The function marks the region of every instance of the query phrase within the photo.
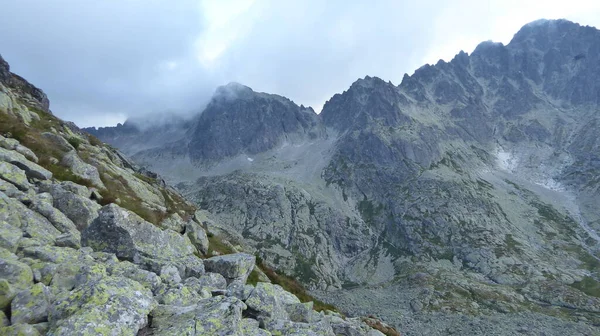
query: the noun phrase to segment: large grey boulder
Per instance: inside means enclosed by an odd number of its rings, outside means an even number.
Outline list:
[[[64,234],[65,233],[70,233],[78,237],[81,236],[75,224],[67,216],[57,209],[53,207],[52,203],[47,202],[45,198],[40,195],[44,194],[38,194],[36,198],[33,199],[29,207],[43,216],[59,231]],[[49,196],[51,194],[45,194]]]
[[[52,178],[52,173],[44,168],[33,162],[28,160],[24,155],[15,151],[8,150],[0,147],[0,161],[8,162],[16,166],[25,171],[26,175],[31,178],[36,178],[40,180],[48,180]]]
[[[49,319],[51,335],[84,335],[88,334],[127,335],[134,335],[148,323],[148,314],[156,306],[151,291],[137,282],[126,278],[108,276],[96,281],[89,281],[79,286],[72,291],[64,293],[56,297],[50,309]]]
[[[235,253],[226,255],[213,257],[205,260],[204,264],[207,271],[212,272],[219,273],[225,277],[228,282],[237,281],[245,283],[248,277],[255,265],[256,257],[245,253]]]
[[[97,168],[83,161],[78,155],[76,150],[72,150],[62,157],[61,164],[67,167],[75,175],[81,178],[89,181],[95,186],[104,190],[105,186],[101,179]]]
[[[154,292],[158,289],[162,282],[161,278],[155,273],[149,271],[143,270],[134,264],[128,261],[121,261],[123,262],[118,262],[113,265],[108,267],[108,270],[111,275],[121,277],[125,277],[140,283],[140,284]]]
[[[207,254],[209,247],[209,242],[208,237],[205,230],[196,222],[191,220],[185,225],[186,234],[189,238],[192,243],[196,248],[199,251],[203,254]]]
[[[152,335],[188,335],[192,336],[197,335],[237,335],[242,336],[241,322],[242,318],[242,311],[245,307],[244,303],[235,298],[222,296],[219,296],[199,301],[196,305],[185,307],[181,307],[165,305],[158,306],[152,313],[152,321],[150,330]]]
[[[53,206],[59,210],[71,220],[80,231],[84,230],[96,218],[101,207],[99,204],[89,199],[71,191],[70,191],[68,187],[61,185],[52,185],[47,188],[53,198]]]
[[[26,264],[19,261],[17,256],[6,250],[0,248],[0,310],[8,306],[13,298],[19,290],[23,290],[34,284],[33,283],[33,273],[30,267]]]
[[[23,232],[17,227],[15,227],[3,221],[0,221],[0,248],[3,248],[13,253],[16,252],[18,245],[19,240],[23,237]]]
[[[27,208],[23,203],[16,199],[7,197],[3,192],[0,192],[0,223],[6,223],[23,232],[23,236],[27,236],[36,240],[42,244],[53,244],[56,238],[60,233],[47,219],[40,214]]]
[[[100,210],[98,218],[82,232],[82,246],[88,246],[97,251],[113,253],[120,259],[128,260],[138,264],[145,264],[155,272],[159,272],[161,267],[169,263],[176,264],[193,256],[194,249],[188,238],[170,230],[162,230],[144,220],[134,213],[113,204],[109,204]],[[201,259],[195,258],[201,266]]]
[[[50,291],[46,286],[40,283],[37,283],[32,287],[17,293],[11,303],[11,324],[34,324],[43,322],[47,320],[50,300]]]
[[[0,178],[15,185],[19,190],[25,191],[30,190],[31,186],[24,171],[12,164],[0,160]]]
[[[11,138],[6,138],[0,135],[0,147],[2,147],[9,150],[13,150],[23,155],[28,159],[36,163],[38,162],[38,157],[28,148],[20,144],[18,140]]]
[[[257,284],[253,292],[245,302],[248,307],[250,312],[256,319],[260,321],[262,326],[271,321],[276,320],[290,320],[286,309],[287,306],[293,304],[299,304],[300,300],[292,294],[284,290],[281,286],[268,283],[257,283]]]

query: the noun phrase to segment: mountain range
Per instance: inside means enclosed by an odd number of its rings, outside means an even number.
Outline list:
[[[157,173],[200,208],[223,238],[256,254],[266,265],[299,279],[318,297],[353,315],[375,314],[407,335],[483,334],[578,335],[600,334],[600,178],[600,30],[564,20],[540,20],[523,26],[508,44],[481,42],[471,54],[460,51],[451,61],[422,66],[398,85],[370,76],[355,81],[347,90],[330,98],[319,114],[282,96],[257,92],[236,82],[218,88],[203,112],[189,117],[148,125],[130,121],[116,127],[85,129],[123,152],[139,164]]]

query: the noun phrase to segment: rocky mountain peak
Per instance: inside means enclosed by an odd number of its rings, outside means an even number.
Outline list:
[[[190,157],[196,162],[205,163],[226,157],[231,157],[241,154],[251,155],[269,150],[285,143],[292,143],[314,138],[325,135],[317,115],[312,109],[296,105],[293,101],[278,95],[256,92],[246,86],[236,83],[231,83],[217,89],[213,98],[204,111],[197,119],[194,127],[191,131],[191,138],[189,144]]]
[[[345,131],[354,127],[361,127],[375,120],[380,120],[385,124],[392,124],[403,119],[397,105],[406,101],[406,99],[391,82],[386,82],[377,77],[366,76],[364,79],[359,79],[352,84],[349,89],[340,94],[335,94],[331,99],[326,102],[320,115],[325,125],[341,131]]]

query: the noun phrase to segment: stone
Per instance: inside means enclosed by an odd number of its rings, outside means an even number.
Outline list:
[[[286,305],[285,309],[288,314],[290,320],[294,322],[312,323],[316,320],[314,311],[313,310],[313,302],[308,302],[304,303],[295,303]]]
[[[60,264],[61,263],[67,263],[72,262],[78,259],[79,255],[78,251],[74,249],[70,248],[53,246],[47,245],[35,245],[23,247],[19,254],[25,257],[28,257],[42,261]]]
[[[200,287],[205,289],[210,292],[214,291],[212,290],[226,289],[227,285],[226,279],[220,274],[216,273],[206,273],[197,279]]]
[[[99,204],[91,200],[76,193],[69,191],[68,187],[61,185],[52,185],[49,191],[53,198],[53,206],[60,211],[73,222],[78,230],[82,231],[90,225],[94,219],[98,218],[98,213],[101,207]]]
[[[159,227],[172,230],[178,233],[183,233],[186,227],[186,225],[182,218],[176,213],[175,213],[166,218],[162,221],[160,222]]]
[[[41,194],[38,194],[34,200],[33,199],[29,208],[39,213],[43,216],[60,232],[64,234],[69,233],[79,238],[80,234],[75,224],[67,216],[57,209],[53,207],[53,199],[49,193],[45,193]],[[47,202],[48,198],[46,197],[50,197],[50,202]]]
[[[46,321],[48,316],[50,296],[50,291],[46,286],[40,283],[38,283],[33,286],[16,294],[11,303],[11,324],[34,324]]]
[[[23,233],[24,237],[32,238],[38,241],[42,244],[53,244],[55,237],[59,235],[60,233],[48,220],[38,213],[29,209],[26,206],[16,199],[8,198],[4,193],[0,192],[0,223],[7,223],[14,227],[19,228]]]
[[[6,327],[0,328],[0,335],[7,336],[40,336],[40,334],[34,326],[26,324],[17,324]]]
[[[5,309],[10,306],[11,302],[16,294],[16,291],[6,279],[0,279],[0,311],[1,311]]]
[[[172,265],[166,265],[161,268],[160,272],[160,276],[162,280],[163,283],[172,284],[176,284],[181,282],[182,280],[178,268]]]
[[[225,295],[237,297],[239,299],[243,301],[246,301],[250,296],[254,290],[254,287],[251,285],[244,284],[240,282],[233,282],[227,286],[227,294]]]
[[[45,138],[45,139],[50,141],[55,147],[56,148],[64,152],[75,150],[75,148],[63,137],[55,133],[51,132],[44,132],[40,134]]]
[[[35,163],[28,160],[23,154],[13,151],[7,150],[3,148],[0,148],[0,161],[4,161],[12,164],[25,171],[25,174],[30,178],[35,178],[41,180],[50,180],[52,177],[52,173],[44,168]]]
[[[384,334],[377,330],[373,329],[366,324],[358,318],[349,318],[343,319],[335,317],[329,316],[327,317],[333,330],[336,335],[359,336],[384,336]]]
[[[130,262],[126,261],[122,261],[115,264],[107,269],[112,276],[125,277],[140,283],[145,287],[149,289],[153,292],[157,291],[162,282],[161,278],[156,274],[152,272],[141,269],[134,264]]]
[[[160,290],[156,293],[156,297],[159,303],[162,304],[176,306],[188,306],[196,304],[201,300],[206,299],[211,297],[211,293],[210,293],[204,289],[198,289],[197,284],[185,282],[185,284],[181,284],[168,288],[163,289],[165,290]],[[185,280],[194,279],[195,278],[189,278]]]
[[[244,308],[244,303],[235,298],[222,296],[218,296],[199,301],[196,305],[184,307],[161,305],[152,312],[152,321],[150,329],[152,334],[159,335],[243,335],[241,329],[242,311]]]
[[[109,204],[101,209],[99,216],[82,234],[82,246],[89,246],[98,251],[113,253],[120,259],[131,261],[137,264],[148,262],[146,259],[170,261],[174,261],[193,255],[194,248],[187,238],[169,230],[164,231],[147,222],[137,215],[114,204]]]
[[[14,288],[17,289],[24,289],[32,285],[33,285],[33,273],[31,269],[27,264],[20,262],[16,256],[8,251],[0,248],[0,279],[4,280]]]
[[[211,257],[211,258],[204,260],[204,266],[207,271],[221,274],[226,278],[228,282],[239,281],[245,283],[255,264],[256,259],[255,256],[243,253],[236,253],[227,255]]]
[[[18,189],[22,191],[26,191],[30,189],[31,185],[28,180],[25,172],[14,165],[0,160],[0,178],[15,185]]]
[[[271,332],[272,335],[295,335],[318,336],[335,336],[331,325],[325,320],[315,323],[306,323],[294,322],[287,320],[273,320],[266,323],[265,329]]]
[[[95,186],[102,189],[106,188],[100,177],[99,173],[97,168],[83,161],[78,155],[76,150],[72,150],[63,156],[61,163],[62,165],[67,167],[73,174],[83,179],[91,182]]]
[[[241,322],[241,326],[242,334],[245,336],[268,336],[272,335],[271,333],[263,329],[259,329],[259,322],[253,319],[249,318],[244,318]]]
[[[23,232],[17,227],[15,227],[3,221],[0,224],[0,248],[3,248],[13,253],[16,252],[19,240],[23,237]]]
[[[190,221],[186,224],[185,231],[186,229],[186,234],[189,238],[192,243],[196,248],[200,252],[205,255],[208,253],[209,245],[209,241],[207,235],[205,231],[199,224],[194,221]]]
[[[25,156],[29,160],[38,163],[38,157],[28,148],[20,144],[18,140],[11,138],[5,138],[0,135],[0,147],[2,147],[9,150],[13,150]]]
[[[148,323],[148,315],[156,305],[151,292],[140,284],[132,280],[125,278],[108,276],[99,280],[85,283],[70,291],[57,296],[51,306],[49,317],[50,329],[49,334],[55,335],[94,334],[134,335]]]
[[[274,320],[288,320],[289,318],[286,309],[287,305],[292,304],[300,303],[299,299],[290,293],[286,292],[281,286],[268,283],[258,283],[250,296],[245,302],[253,315],[261,322],[261,326],[263,326],[268,322]]]
[[[65,233],[60,235],[56,237],[55,244],[56,246],[61,247],[67,247],[75,249],[79,249],[81,247],[80,243],[80,239],[81,239],[78,233],[72,232],[74,233]]]

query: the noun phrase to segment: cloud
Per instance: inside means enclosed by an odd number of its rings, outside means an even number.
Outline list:
[[[366,75],[377,76],[398,84],[404,73],[411,73],[425,62],[434,63],[441,58],[448,60],[460,50],[471,51],[481,41],[490,39],[506,43],[523,24],[539,18],[565,18],[591,25],[600,25],[600,5],[594,1],[574,0],[568,2],[551,0],[539,5],[539,1],[529,0],[486,1],[460,0],[451,3],[437,0],[411,1],[384,0],[372,1],[313,0],[299,1],[253,0],[181,0],[177,1],[141,0],[113,0],[93,1],[71,0],[4,0],[2,8],[0,31],[0,52],[15,71],[43,89],[49,95],[53,112],[82,126],[113,124],[127,117],[139,118],[150,114],[199,112],[217,87],[235,80],[256,90],[285,95],[297,103],[312,106],[317,110],[334,94],[345,90],[355,80]]]

